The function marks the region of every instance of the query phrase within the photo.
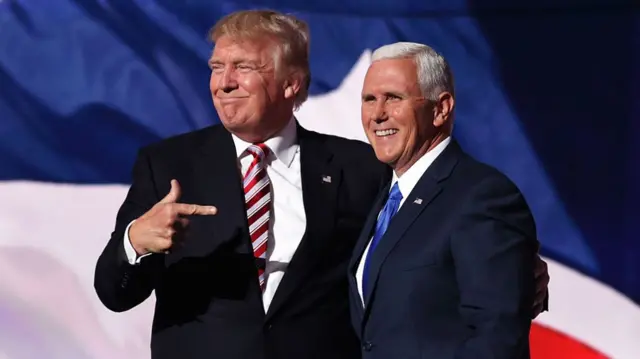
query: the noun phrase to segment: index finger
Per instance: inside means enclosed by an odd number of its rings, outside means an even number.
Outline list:
[[[174,207],[177,213],[183,215],[213,215],[217,214],[217,208],[214,206],[205,206],[193,204],[175,203]]]

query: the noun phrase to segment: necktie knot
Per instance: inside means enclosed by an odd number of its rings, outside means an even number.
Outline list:
[[[403,197],[398,185],[398,182],[396,182],[392,188],[390,193],[389,196],[389,201],[401,201]]]
[[[260,161],[265,159],[264,158],[269,154],[269,149],[267,145],[263,143],[259,143],[251,145],[247,148],[247,152],[249,152],[255,158],[259,159]]]

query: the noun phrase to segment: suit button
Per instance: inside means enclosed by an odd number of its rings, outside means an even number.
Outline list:
[[[127,286],[128,278],[129,277],[127,272],[125,272],[122,279],[121,284],[121,288],[125,288]]]
[[[371,350],[373,346],[373,344],[372,343],[367,341],[368,342],[364,342],[362,347],[363,349],[363,350],[367,351],[371,351]]]

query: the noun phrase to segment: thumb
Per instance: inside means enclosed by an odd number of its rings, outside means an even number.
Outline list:
[[[179,184],[177,180],[173,179],[171,181],[171,188],[169,192],[160,202],[161,203],[173,203],[177,202],[181,195],[181,189]]]

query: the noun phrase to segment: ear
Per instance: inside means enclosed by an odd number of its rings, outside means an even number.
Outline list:
[[[291,73],[288,77],[284,82],[284,95],[286,99],[293,99],[301,89],[303,76],[298,71]]]
[[[443,92],[439,95],[434,108],[434,117],[433,123],[434,127],[438,128],[446,124],[450,120],[455,105],[455,101],[451,93],[447,92]]]

